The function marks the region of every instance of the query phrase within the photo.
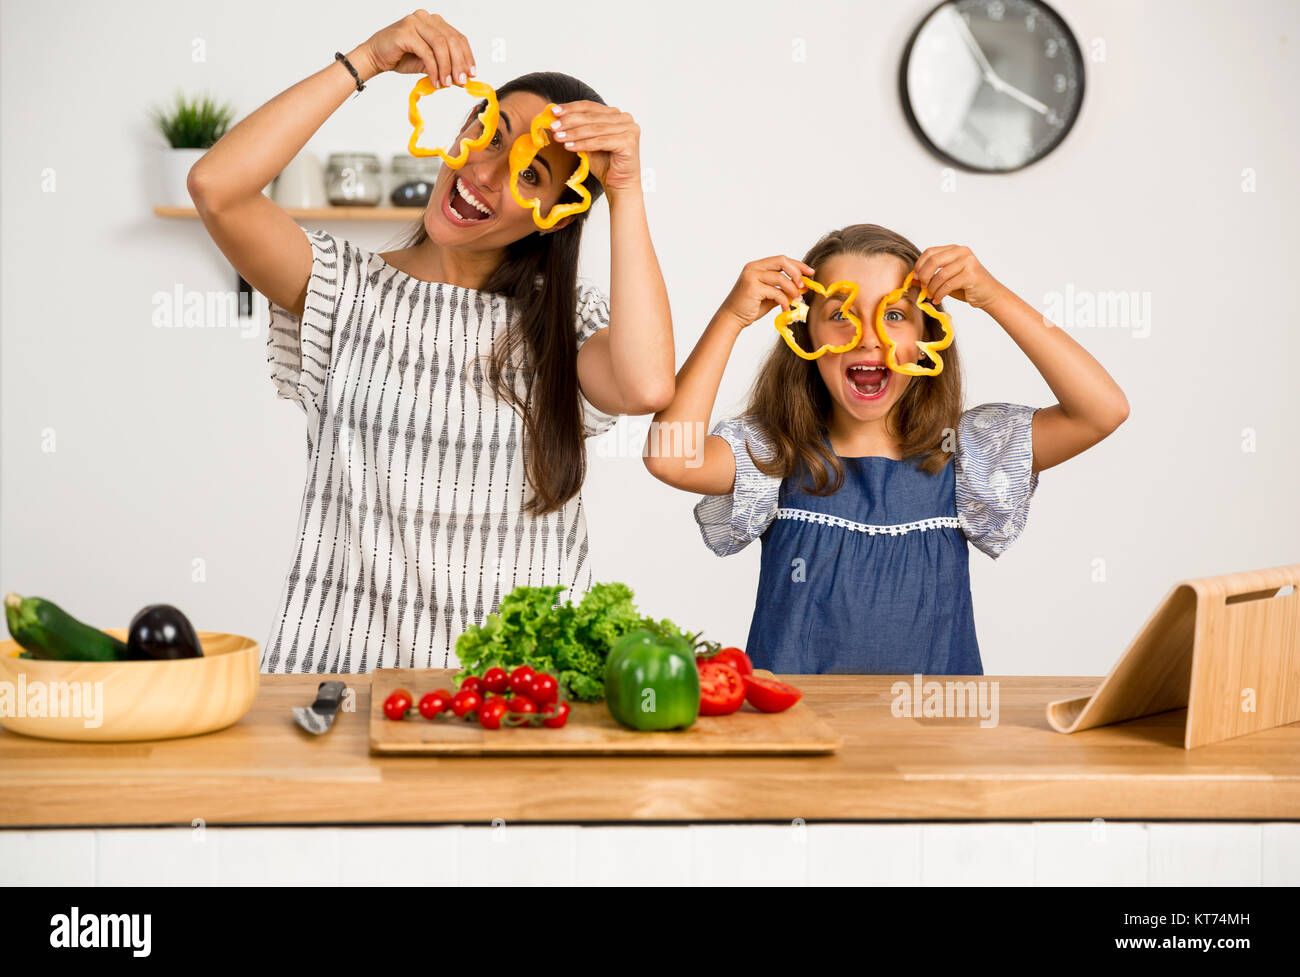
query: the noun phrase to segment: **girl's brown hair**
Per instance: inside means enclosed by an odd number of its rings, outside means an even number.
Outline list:
[[[524,428],[526,476],[533,492],[524,505],[524,511],[539,516],[559,509],[580,490],[586,474],[586,452],[577,373],[577,277],[580,240],[589,209],[561,229],[544,235],[534,231],[507,247],[504,259],[481,290],[505,295],[519,311],[503,341],[494,345],[486,374],[492,390],[521,416]],[[579,80],[560,72],[535,72],[518,77],[495,90],[499,101],[514,92],[530,92],[556,104],[584,100],[603,103],[599,94]],[[422,243],[428,236],[423,218],[403,243],[409,247]],[[583,185],[591,193],[593,205],[603,192],[603,186],[590,174]],[[521,395],[514,384],[522,362],[526,393]],[[565,189],[561,203],[580,199],[573,189]]]
[[[761,367],[750,394],[746,416],[757,422],[773,443],[774,453],[769,460],[754,459],[757,468],[770,476],[786,478],[803,466],[812,477],[811,494],[828,496],[843,485],[844,469],[823,439],[827,435],[833,402],[815,363],[793,355],[779,336]],[[914,378],[884,421],[889,435],[900,438],[903,458],[914,460],[918,468],[932,475],[942,470],[951,458],[962,401],[962,379],[956,341],[942,352],[944,368],[938,376]],[[902,235],[875,224],[854,224],[824,235],[806,254],[803,261],[815,269],[837,254],[896,256],[911,270],[920,255],[919,249]],[[942,326],[926,314],[922,338],[931,341],[943,337]],[[813,348],[807,323],[792,323],[793,331],[803,349]],[[873,326],[864,316],[864,329]]]

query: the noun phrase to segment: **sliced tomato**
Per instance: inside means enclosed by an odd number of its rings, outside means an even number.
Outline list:
[[[754,670],[751,660],[742,649],[735,647],[730,647],[722,649],[708,661],[730,665],[741,675],[751,675]]]
[[[746,700],[755,708],[764,712],[773,713],[785,711],[798,702],[802,695],[802,691],[791,685],[769,678],[746,675],[743,679]]]
[[[710,716],[727,715],[736,712],[745,700],[745,687],[742,675],[731,665],[711,660],[699,666],[699,678],[701,693],[699,715]]]

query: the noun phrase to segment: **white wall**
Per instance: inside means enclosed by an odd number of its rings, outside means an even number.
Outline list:
[[[992,272],[1035,304],[1066,288],[1150,292],[1152,319],[1147,339],[1124,329],[1076,331],[1129,395],[1131,420],[1093,452],[1043,474],[1025,536],[996,564],[972,549],[972,588],[987,673],[1103,674],[1169,587],[1182,578],[1300,561],[1293,367],[1300,348],[1285,304],[1297,260],[1297,48],[1300,8],[1289,2],[1061,0],[1056,5],[1087,49],[1101,41],[1106,60],[1089,64],[1083,116],[1060,150],[1014,176],[958,175],[954,192],[904,123],[894,81],[903,44],[929,2],[886,2],[614,5],[458,4],[437,9],[471,38],[483,79],[497,84],[528,70],[557,67],[583,78],[642,123],[644,165],[656,172],[649,217],[672,297],[680,363],[746,260],[777,250],[799,255],[827,228],[864,220],[894,227],[920,244],[968,243]],[[304,420],[297,406],[275,399],[265,363],[265,310],[259,299],[258,331],[157,329],[150,325],[156,291],[232,289],[233,274],[198,223],[155,219],[158,139],[144,113],[179,88],[233,100],[240,117],[413,8],[399,3],[5,2],[0,10],[2,474],[0,487],[0,589],[45,595],[99,625],[124,624],[141,604],[165,600],[184,608],[199,627],[265,638],[291,553],[304,470]],[[602,457],[593,441],[593,467],[585,493],[597,578],[627,580],[646,611],[742,644],[749,628],[759,548],[720,561],[702,546],[687,497],[651,480],[636,457]],[[1054,402],[1043,380],[990,318],[961,306],[954,315],[968,372],[968,401]],[[322,157],[333,150],[403,151],[410,76],[382,76],[342,106],[308,146]],[[718,417],[737,409],[772,333],[766,320],[741,339],[719,400]],[[588,235],[583,272],[608,284],[607,210],[600,204]],[[398,227],[341,223],[330,229],[382,250]],[[806,38],[808,61],[792,61],[792,39]],[[207,583],[191,582],[193,559],[206,560]],[[206,62],[192,62],[192,39],[205,40]],[[1242,192],[1243,169],[1256,171],[1257,191]],[[56,192],[41,192],[44,169],[56,171]],[[1242,452],[1244,428],[1254,429],[1258,450]],[[838,149],[804,137],[835,131]],[[492,63],[493,39],[504,39],[505,62]],[[41,451],[44,430],[54,429],[57,451]],[[1106,582],[1093,582],[1095,559],[1105,560]]]

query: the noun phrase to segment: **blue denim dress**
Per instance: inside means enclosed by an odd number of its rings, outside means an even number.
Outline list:
[[[954,460],[937,474],[925,474],[913,462],[882,457],[839,458],[846,472],[843,486],[830,496],[814,496],[804,489],[811,481],[801,474],[778,480],[757,470],[745,445],[761,460],[770,456],[771,444],[757,425],[745,417],[722,422],[711,431],[727,440],[736,458],[736,482],[730,495],[704,497],[694,510],[708,548],[724,557],[761,538],[761,570],[746,650],[756,666],[778,673],[844,673],[962,675],[984,674],[975,629],[968,569],[968,543],[995,558],[1021,533],[1038,476],[1032,470],[1032,406],[985,403],[962,414]]]

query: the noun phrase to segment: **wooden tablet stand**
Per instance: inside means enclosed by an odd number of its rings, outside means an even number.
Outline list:
[[[1175,585],[1092,696],[1052,702],[1047,707],[1048,722],[1059,732],[1068,733],[1156,713],[1187,707],[1184,748],[1193,748],[1300,720],[1300,563],[1275,568],[1187,580]]]

